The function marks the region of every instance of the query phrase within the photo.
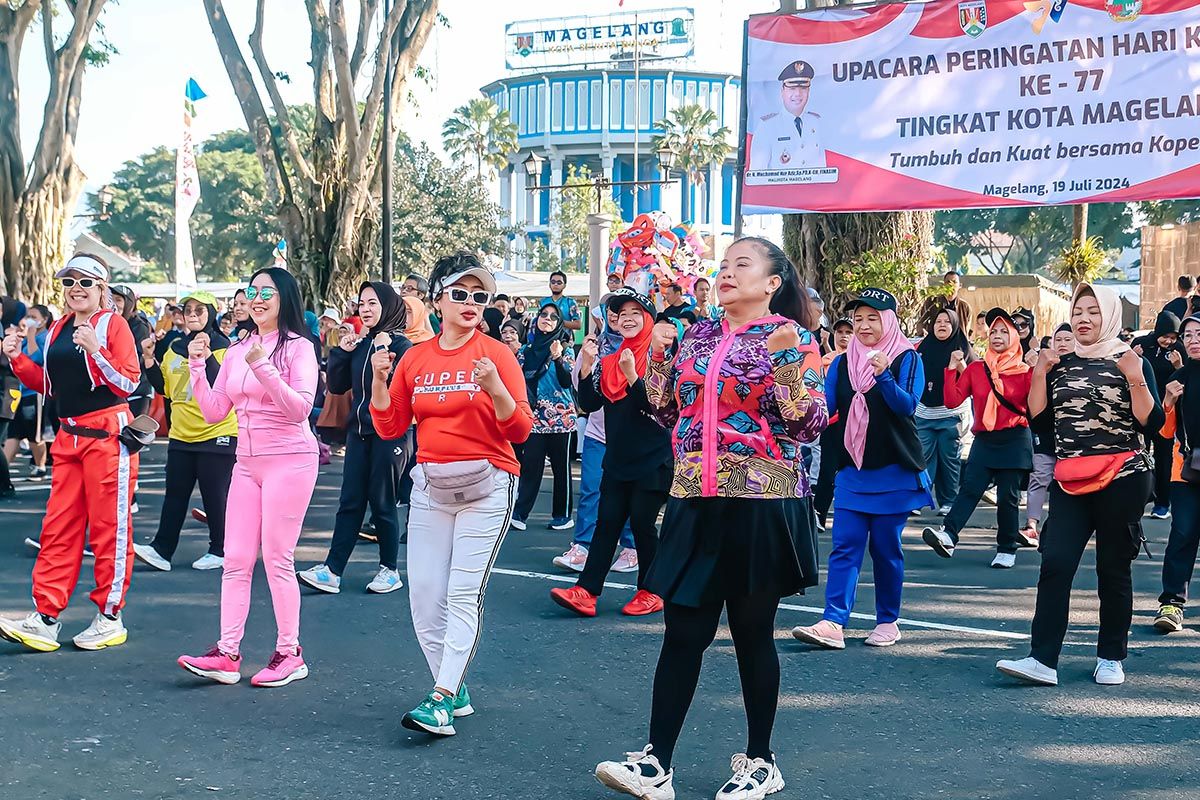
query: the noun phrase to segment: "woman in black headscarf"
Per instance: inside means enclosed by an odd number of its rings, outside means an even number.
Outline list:
[[[193,490],[198,482],[206,513],[210,540],[208,551],[192,563],[193,568],[201,570],[217,569],[223,566],[227,497],[235,460],[238,426],[233,411],[222,420],[211,424],[206,421],[191,391],[188,348],[193,339],[201,335],[207,335],[211,354],[206,363],[206,372],[210,384],[215,381],[230,341],[218,329],[215,297],[205,292],[195,292],[183,299],[185,333],[171,341],[159,362],[155,357],[155,337],[147,336],[140,340],[143,367],[151,386],[174,405],[167,453],[165,493],[156,535],[150,544],[134,543],[135,556],[158,570],[168,571],[179,543],[180,531],[189,507]]]
[[[963,352],[968,362],[976,360],[976,355],[956,313],[949,309],[942,309],[935,317],[931,331],[918,345],[916,350],[922,360],[925,372],[925,385],[915,416],[917,433],[922,445],[930,479],[935,488],[939,514],[945,515],[957,497],[961,470],[961,450],[960,443],[964,410],[946,407],[944,399],[944,374],[955,351]]]
[[[1132,340],[1131,347],[1148,362],[1155,376],[1158,387],[1165,387],[1177,369],[1184,365],[1183,348],[1179,341],[1180,321],[1173,313],[1163,311],[1158,314],[1154,329],[1146,335]],[[1151,517],[1158,519],[1167,519],[1170,509],[1170,483],[1172,464],[1172,438],[1161,436],[1159,431],[1148,431],[1146,435],[1146,445],[1153,453],[1155,484]]]
[[[1019,336],[1023,356],[1027,355],[1034,348],[1035,338],[1035,317],[1032,311],[1021,306],[1011,314]]]
[[[397,565],[400,532],[397,511],[397,495],[400,476],[411,453],[411,433],[398,440],[381,440],[375,429],[369,408],[372,377],[370,357],[377,348],[391,350],[398,362],[412,344],[403,334],[407,323],[407,310],[402,299],[388,283],[364,282],[359,289],[359,315],[367,329],[362,337],[347,332],[330,352],[326,368],[328,392],[338,394],[349,391],[351,400],[341,494],[330,549],[325,562],[297,574],[299,580],[317,590],[335,594],[340,591],[341,577],[357,541],[366,509],[370,505],[380,553],[380,568],[367,587],[368,592],[384,594],[402,587]]]
[[[111,289],[115,309],[126,321],[129,325],[135,341],[140,347],[145,340],[153,335],[150,323],[137,308],[137,297],[130,287],[115,284]],[[137,389],[127,398],[131,411],[135,416],[147,413],[152,398],[151,385],[147,371],[143,365],[142,378]],[[209,319],[215,327],[215,315]]]

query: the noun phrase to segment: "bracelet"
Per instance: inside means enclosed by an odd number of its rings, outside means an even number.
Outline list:
[[[1130,383],[1130,387],[1147,387],[1148,383],[1146,381],[1142,381],[1137,383]]]

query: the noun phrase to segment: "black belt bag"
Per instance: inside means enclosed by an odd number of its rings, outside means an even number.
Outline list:
[[[134,454],[147,445],[152,443],[159,428],[158,424],[152,417],[145,415],[140,415],[127,425],[123,427],[117,435],[120,442],[124,444],[129,454]],[[112,434],[106,430],[75,425],[64,420],[60,427],[63,432],[71,435],[101,440],[109,438]]]

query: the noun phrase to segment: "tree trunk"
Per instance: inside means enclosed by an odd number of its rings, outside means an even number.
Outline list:
[[[54,292],[52,281],[53,274],[69,257],[71,249],[67,234],[72,212],[77,204],[85,182],[84,175],[71,161],[64,169],[52,173],[39,188],[31,189],[22,196],[16,222],[17,231],[18,271],[10,285],[13,295],[36,302],[46,302]]]
[[[908,234],[915,237],[918,250],[927,260],[931,256],[934,225],[932,211],[908,211],[904,212],[836,214],[785,214],[783,221],[783,248],[795,263],[806,286],[814,287],[820,292],[831,312],[838,311],[851,297],[834,284],[835,267],[847,263],[864,252],[877,246],[895,243]],[[883,287],[899,295],[925,287]]]

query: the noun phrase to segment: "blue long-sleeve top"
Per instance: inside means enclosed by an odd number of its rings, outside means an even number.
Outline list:
[[[889,368],[876,377],[876,383],[886,404],[897,416],[910,417],[914,414],[925,383],[924,367],[921,358],[902,355],[898,381]],[[841,373],[840,362],[845,359],[845,355],[839,355],[831,363],[828,369],[826,381],[826,399],[828,411],[831,417],[837,414],[838,377]]]

